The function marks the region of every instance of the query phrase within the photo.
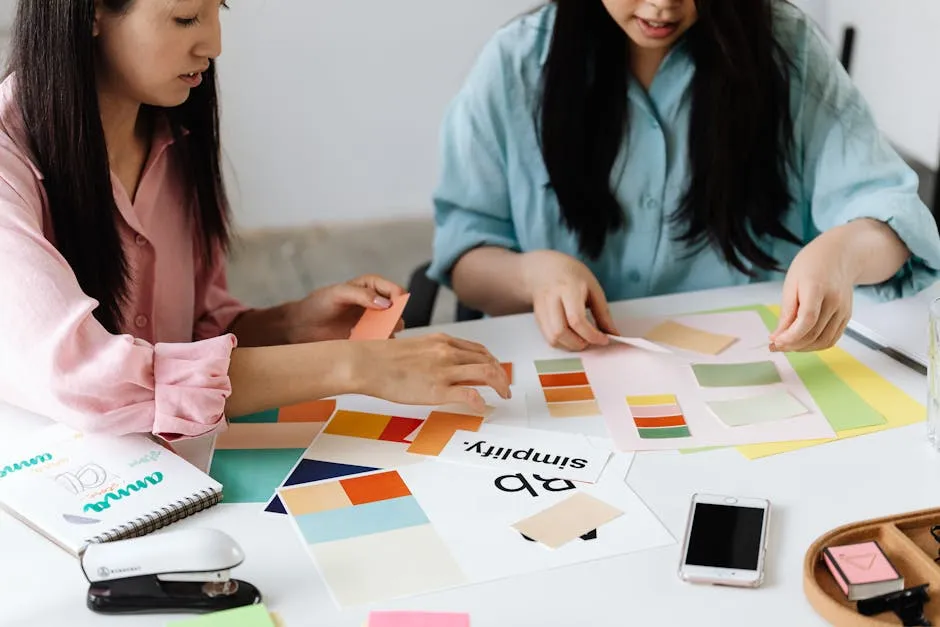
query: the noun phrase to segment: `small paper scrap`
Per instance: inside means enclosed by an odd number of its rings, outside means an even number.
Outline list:
[[[671,354],[672,351],[653,342],[642,338],[626,337],[608,334],[608,337],[612,340],[619,343],[654,352],[667,354]]]

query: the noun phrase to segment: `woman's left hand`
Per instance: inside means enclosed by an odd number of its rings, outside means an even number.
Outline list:
[[[405,294],[406,290],[395,283],[375,275],[366,275],[341,284],[333,285],[316,290],[301,301],[295,303],[290,312],[289,321],[291,343],[299,343],[343,339],[347,339],[351,331],[366,309],[384,310],[391,306],[392,299]],[[404,327],[403,321],[399,320],[396,331],[401,331]]]
[[[823,236],[810,243],[796,256],[787,273],[784,283],[779,324],[770,337],[771,350],[786,352],[805,352],[823,350],[834,346],[840,339],[851,318],[853,302],[854,282],[852,270],[847,267],[841,248]]]

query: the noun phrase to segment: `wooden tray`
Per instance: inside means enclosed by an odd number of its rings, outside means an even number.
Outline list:
[[[806,553],[804,563],[804,592],[811,605],[822,617],[837,627],[871,627],[904,624],[893,612],[868,617],[858,613],[855,602],[848,601],[823,562],[821,555],[825,547],[876,540],[905,580],[905,588],[928,584],[927,594],[931,598],[924,607],[924,616],[935,625],[940,625],[940,564],[935,562],[940,546],[929,531],[932,526],[940,523],[940,509],[931,509],[850,524],[831,531],[817,539]]]

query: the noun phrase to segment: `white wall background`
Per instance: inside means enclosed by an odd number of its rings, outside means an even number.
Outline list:
[[[937,168],[940,149],[940,69],[936,66],[940,56],[940,0],[828,0],[828,31],[837,42],[845,25],[856,25],[857,32],[852,74],[854,80],[867,99],[881,128],[899,149],[933,168]]]
[[[537,4],[539,0],[408,0],[351,2],[347,0],[234,0],[224,19],[224,51],[219,63],[227,152],[235,173],[231,185],[238,224],[244,229],[431,214],[430,197],[436,177],[438,128],[446,105],[458,89],[484,42],[500,25]]]
[[[224,16],[224,54],[220,60],[225,148],[229,164],[228,177],[239,226],[244,229],[287,227],[318,223],[430,215],[430,197],[437,175],[437,134],[442,113],[486,39],[497,27],[542,0],[408,0],[351,2],[347,0],[230,0],[232,10]],[[858,27],[852,76],[868,100],[882,129],[902,151],[935,168],[940,150],[940,73],[935,63],[940,57],[940,0],[794,0],[819,22],[837,50],[846,24]],[[8,30],[16,0],[0,0],[0,56],[6,53]]]

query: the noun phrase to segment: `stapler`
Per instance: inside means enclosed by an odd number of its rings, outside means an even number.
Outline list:
[[[184,612],[200,613],[216,611],[260,603],[261,595],[256,587],[246,582],[230,578],[230,571],[244,561],[244,554],[232,538],[220,531],[209,529],[193,529],[152,534],[144,537],[86,545],[81,554],[81,567],[90,584],[86,605],[93,611],[105,614]]]

